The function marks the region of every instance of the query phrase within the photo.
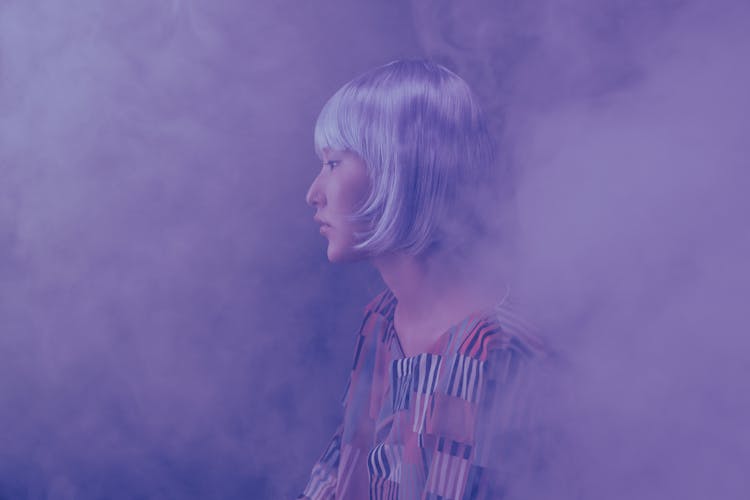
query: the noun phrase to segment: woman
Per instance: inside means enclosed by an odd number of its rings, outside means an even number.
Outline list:
[[[366,259],[376,267],[388,287],[368,304],[356,342],[353,367],[344,398],[344,418],[326,450],[314,466],[309,483],[300,498],[329,499],[501,498],[513,489],[513,481],[530,468],[531,370],[544,351],[514,306],[508,272],[482,262],[493,233],[477,201],[495,192],[494,151],[480,108],[465,82],[445,67],[426,61],[397,61],[371,71],[344,85],[323,107],[315,127],[315,147],[323,164],[305,199],[315,210],[315,220],[328,241],[327,254],[331,263]]]

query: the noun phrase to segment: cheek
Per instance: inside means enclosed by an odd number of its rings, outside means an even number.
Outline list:
[[[363,232],[366,228],[357,226],[350,222],[342,220],[336,227],[332,227],[327,234],[327,251],[329,260],[338,262],[356,260],[360,257],[360,252],[354,248],[359,238],[355,235],[359,232]]]
[[[356,211],[362,207],[370,194],[370,186],[368,180],[359,178],[353,180],[347,184],[346,188],[342,193],[342,199],[345,200],[346,208],[351,212]]]

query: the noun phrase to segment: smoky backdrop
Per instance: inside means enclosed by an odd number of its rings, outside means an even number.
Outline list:
[[[0,0],[0,498],[295,498],[336,426],[362,308],[383,286],[366,264],[330,265],[304,195],[319,166],[311,144],[315,115],[337,87],[365,70],[397,58],[430,56],[467,78],[489,113],[507,180],[513,184],[520,234],[516,263],[522,293],[549,343],[562,354],[570,368],[546,411],[566,435],[551,451],[547,476],[528,486],[523,498],[747,499],[750,458],[747,301],[750,297],[749,169],[750,8],[742,1],[499,0],[324,1],[256,0],[133,0],[128,2]]]

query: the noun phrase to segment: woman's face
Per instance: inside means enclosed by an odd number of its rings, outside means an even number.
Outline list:
[[[355,232],[364,230],[365,228],[354,224],[347,218],[360,208],[369,194],[371,187],[365,163],[356,153],[345,151],[326,149],[323,153],[323,165],[321,171],[313,181],[306,195],[306,202],[316,209],[315,219],[321,226],[320,231],[328,240],[327,256],[330,262],[340,262],[356,260],[364,256],[362,251],[355,250]]]

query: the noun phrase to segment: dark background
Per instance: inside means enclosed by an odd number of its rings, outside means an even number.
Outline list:
[[[128,2],[0,0],[0,498],[295,498],[336,425],[362,307],[383,286],[367,264],[331,265],[303,195],[318,169],[311,134],[318,111],[337,87],[369,68],[402,57],[432,57],[460,73],[475,88],[491,118],[503,166],[518,185],[522,290],[550,342],[565,352],[575,373],[551,411],[572,437],[555,466],[554,498],[746,498],[749,441],[747,392],[748,204],[748,11],[742,2],[628,1],[446,1],[135,0]]]

